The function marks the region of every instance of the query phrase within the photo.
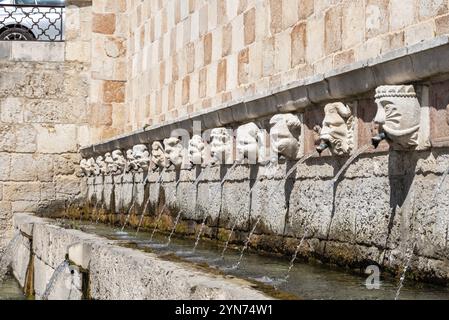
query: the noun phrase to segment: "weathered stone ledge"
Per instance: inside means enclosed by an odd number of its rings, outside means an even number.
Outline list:
[[[65,42],[47,42],[29,41],[31,42],[23,41],[2,41],[0,44],[0,61],[5,60],[19,62],[65,62]]]
[[[109,299],[117,300],[176,299],[221,299],[225,300],[242,299],[260,300],[269,299],[266,295],[251,287],[250,283],[243,280],[227,278],[223,276],[202,271],[186,263],[166,261],[159,258],[154,254],[131,249],[119,246],[119,242],[105,239],[76,230],[65,229],[54,225],[54,221],[25,214],[15,214],[14,219],[14,227],[25,235],[20,235],[22,243],[14,256],[13,267],[14,274],[23,286],[30,287],[24,282],[30,269],[34,272],[33,290],[37,299],[41,299],[50,280],[56,269],[66,260],[71,261],[70,273],[66,269],[58,278],[48,299],[74,299],[89,298],[98,300]],[[88,282],[88,291],[82,286]],[[33,268],[29,267],[31,256]]]
[[[449,36],[441,36],[437,38],[407,47],[395,50],[379,57],[356,63],[305,79],[265,92],[261,92],[254,96],[241,101],[233,101],[220,106],[137,131],[133,133],[120,136],[95,145],[83,147],[80,151],[82,156],[86,158],[101,155],[116,149],[126,150],[138,144],[146,144],[169,137],[173,129],[184,129],[191,133],[193,129],[193,121],[201,121],[201,129],[205,130],[225,126],[233,126],[256,119],[276,114],[303,110],[307,107],[327,101],[352,97],[366,93],[378,86],[399,84],[422,81],[449,72],[449,63],[446,57],[449,52]]]

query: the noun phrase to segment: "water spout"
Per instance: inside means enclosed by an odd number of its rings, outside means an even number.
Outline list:
[[[324,140],[322,140],[322,141],[318,147],[316,147],[316,149],[319,155],[321,155],[325,150],[330,148],[329,144],[330,143]]]
[[[380,143],[387,138],[386,133],[384,132],[382,132],[372,138],[372,144],[375,149],[377,149]]]

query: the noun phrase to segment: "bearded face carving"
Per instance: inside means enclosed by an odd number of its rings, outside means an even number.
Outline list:
[[[130,172],[136,169],[135,166],[134,157],[131,149],[128,149],[126,152],[126,161],[127,163],[126,168],[126,172]]]
[[[233,153],[232,155],[233,147],[233,140],[231,136],[226,128],[216,128],[211,131],[211,158],[212,156],[211,163],[214,164],[229,164],[233,162]]]
[[[393,148],[398,149],[415,149],[418,145],[421,117],[421,107],[413,86],[409,85],[399,85],[397,86],[381,86],[376,89],[375,101],[377,105],[377,113],[374,122],[379,125],[379,135],[373,138],[373,144],[377,145],[381,140],[386,138]]]
[[[250,163],[257,163],[259,154],[259,138],[260,130],[255,123],[249,123],[238,127],[236,134],[236,146],[237,152],[236,159],[239,163],[246,159]]]
[[[133,155],[136,164],[139,169],[137,170],[145,170],[148,168],[150,159],[150,155],[147,146],[143,145],[137,145],[133,147]]]
[[[95,173],[96,164],[94,159],[92,158],[88,159],[82,159],[80,163],[80,167],[85,177],[93,176]]]
[[[102,174],[106,175],[109,174],[109,170],[105,161],[104,162],[104,158],[102,156],[98,156],[96,160],[96,164],[97,164],[99,169],[99,173],[97,174]]]
[[[111,153],[106,153],[104,159],[104,161],[107,167],[108,173],[114,173],[115,171],[111,170],[116,168],[113,166],[114,162],[113,157],[112,159]]]
[[[166,166],[167,161],[163,146],[162,145],[159,141],[156,141],[152,144],[151,161],[156,167],[163,168],[167,167]]]
[[[190,141],[189,142],[188,150],[189,160],[193,165],[201,165],[205,160],[205,152],[206,146],[201,136],[199,135],[194,135]]]
[[[109,164],[109,169],[113,174],[117,174],[121,173],[125,170],[126,164],[126,160],[121,150],[116,150],[112,152],[112,163]]]
[[[328,147],[333,155],[342,155],[349,154],[352,152],[354,145],[353,135],[354,129],[354,118],[350,109],[348,106],[340,102],[332,103],[325,106],[325,116],[322,127],[320,130],[320,137],[321,143],[317,150],[320,153]]]
[[[165,139],[164,142],[166,156],[168,160],[166,167],[169,167],[171,164],[177,169],[181,168],[184,159],[183,150],[183,148],[180,139],[175,137],[170,137],[172,138]]]
[[[299,159],[301,155],[300,145],[301,121],[297,115],[289,114],[281,114],[271,117],[270,124],[271,128],[270,131],[271,145],[273,157],[273,161],[277,161],[278,157],[282,156],[290,160],[295,160]]]

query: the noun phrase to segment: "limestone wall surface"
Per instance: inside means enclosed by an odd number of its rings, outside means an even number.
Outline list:
[[[14,274],[22,286],[29,288],[37,299],[47,298],[51,300],[77,300],[84,299],[107,300],[204,299],[218,299],[222,300],[237,299],[265,300],[269,297],[251,287],[249,283],[242,280],[232,280],[219,276],[200,271],[186,264],[165,261],[152,254],[138,251],[119,246],[116,242],[84,233],[78,230],[69,230],[54,225],[54,221],[38,218],[29,214],[17,213],[14,218],[15,231],[20,233],[20,240],[12,265]],[[45,294],[47,287],[52,289]],[[31,271],[33,277],[28,276]],[[59,268],[58,274],[54,275]],[[26,279],[32,283],[27,283]]]
[[[98,119],[92,133],[92,143],[156,124],[204,110],[234,102],[265,92],[276,91],[280,86],[356,62],[365,60],[448,33],[449,20],[448,1],[438,0],[231,0],[105,1],[95,0],[94,4],[94,56],[97,62],[93,90],[95,113]]]
[[[16,212],[36,212],[56,203],[63,203],[71,197],[79,193],[79,181],[75,173],[79,157],[77,153],[80,145],[88,144],[88,101],[90,77],[90,6],[72,7],[66,9],[66,41],[50,43],[38,42],[0,42],[0,249],[11,237],[12,215]]]

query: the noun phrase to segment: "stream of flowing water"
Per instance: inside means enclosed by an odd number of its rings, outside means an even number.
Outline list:
[[[50,279],[42,296],[42,300],[48,300],[49,297],[56,283],[60,276],[65,270],[69,268],[69,263],[66,259],[56,268]]]
[[[149,195],[147,200],[148,201],[146,201],[142,211],[137,229],[136,234],[137,236],[140,231],[140,229],[142,225],[145,213],[151,200],[151,198]],[[158,190],[160,189],[160,186],[163,180],[163,175],[165,171],[165,168],[163,168],[159,175],[156,185],[159,187]],[[148,173],[144,183],[144,189],[145,187],[145,186],[148,181]]]
[[[291,176],[300,165],[304,163],[309,159],[313,157],[318,155],[318,152],[315,152],[308,154],[303,157],[297,161],[293,167],[289,170],[287,172],[277,184],[271,190],[267,198],[269,200],[280,187],[282,183],[286,183],[287,179]],[[222,252],[221,259],[224,259],[224,256],[227,250],[231,240],[239,219],[235,219],[233,224],[229,235]],[[271,164],[267,168],[267,172],[268,172],[267,176],[272,173],[271,170],[275,172],[278,166]],[[249,192],[250,198],[255,187],[255,186],[262,180],[258,179],[251,188]],[[245,245],[249,246],[252,234],[250,233],[245,243]],[[259,217],[256,223],[256,227],[260,223],[261,217]],[[243,247],[242,254],[242,260],[243,258],[243,254],[247,248]],[[240,214],[243,209],[243,206],[239,211],[237,215],[240,216]],[[237,264],[237,268],[240,265],[241,261]],[[255,232],[256,228],[255,227],[253,233]]]
[[[332,180],[332,186],[336,184],[334,183],[337,183],[339,179],[342,175],[348,168],[360,155],[368,150],[372,146],[369,144],[363,146],[353,153],[353,154],[346,162],[337,173]]]
[[[15,253],[19,244],[20,237],[20,233],[18,232],[17,232],[10,241],[7,245],[0,257],[0,284],[4,279],[12,262],[13,256]]]
[[[416,241],[413,245],[413,248],[411,249],[405,264],[404,267],[402,274],[400,278],[398,287],[396,292],[395,299],[395,300],[399,300],[402,288],[403,288],[405,279],[406,278],[406,274],[410,266],[411,262],[412,259],[414,255],[414,251],[416,247]]]
[[[196,237],[196,242],[195,240],[194,246],[192,250],[193,254],[195,252],[201,239],[204,230],[208,215],[205,213],[203,217],[202,222],[200,226],[200,228]],[[236,161],[229,169],[221,181],[220,185],[223,186],[230,174],[238,164]],[[194,185],[195,189],[199,183],[200,182],[204,172],[207,171],[205,170],[211,166],[209,164],[200,174],[195,181],[193,185]],[[195,204],[195,212],[196,210],[196,205],[198,204]],[[220,210],[221,212],[221,207]]]
[[[259,216],[251,231],[248,236],[242,249],[241,252],[240,256],[236,264],[231,267],[233,269],[238,269],[241,264],[245,252],[248,248],[251,241],[251,239],[256,230],[258,225],[260,222],[262,217],[260,216]]]
[[[176,230],[177,225],[179,224],[180,218],[182,214],[182,210],[181,212],[180,210],[176,218],[174,225],[170,234],[168,237],[167,241],[166,246],[169,246],[171,242],[173,236]]]
[[[295,251],[290,262],[286,275],[284,279],[286,280],[284,281],[288,281],[291,272],[293,268],[298,255],[299,251],[302,246],[306,236],[306,233],[304,233],[304,234],[295,250]]]
[[[137,200],[135,196],[134,197],[135,185],[135,176],[133,173],[131,189],[131,194],[132,204],[130,208],[128,209],[126,218],[124,223],[121,229],[121,232],[123,232],[125,228],[128,223],[133,209],[135,205]]]
[[[134,199],[132,204],[130,208],[128,210],[126,218],[124,223],[121,229],[121,232],[124,232],[124,230],[128,223],[131,215],[132,211],[134,208],[136,204],[137,199]]]
[[[153,238],[157,230],[158,230],[159,224],[162,218],[164,212],[168,205],[169,201],[173,196],[173,201],[176,201],[176,197],[178,188],[180,182],[179,179],[176,183],[175,188],[173,192],[169,198],[166,198],[165,204],[164,205],[160,211],[156,220],[154,228],[152,232],[152,236],[151,236],[150,240],[151,242]]]
[[[406,260],[399,282],[395,296],[395,300],[399,300],[401,293],[406,277],[407,272],[411,265],[411,261],[412,261],[417,244],[417,240],[416,238],[417,234],[415,234],[415,238],[412,244],[409,256]],[[440,193],[443,185],[445,181],[449,174],[449,169],[444,171],[444,172],[440,180],[435,189],[426,209],[426,216],[432,208],[432,206],[436,203],[436,199]]]
[[[275,290],[292,294],[302,299],[348,299],[352,300],[367,299],[383,299],[390,300],[394,297],[397,287],[397,281],[386,273],[382,273],[379,290],[371,290],[366,287],[366,276],[362,273],[353,273],[343,268],[314,263],[296,262],[289,275],[288,281],[281,281],[290,265],[290,259],[264,255],[260,255],[254,252],[246,251],[244,261],[240,268],[233,270],[228,267],[238,261],[241,251],[229,248],[226,255],[226,260],[220,259],[223,247],[215,241],[201,241],[195,253],[191,253],[192,245],[192,240],[178,238],[174,234],[169,248],[165,245],[168,239],[162,234],[155,234],[152,243],[148,242],[152,232],[141,231],[138,236],[128,228],[128,235],[116,235],[114,227],[103,224],[93,225],[86,223],[79,226],[83,231],[128,243],[133,243],[136,247],[146,251],[150,249],[155,254],[162,258],[175,255],[187,263],[206,265],[225,274],[254,281],[261,282]],[[406,281],[401,292],[401,299],[413,300],[434,299],[449,300],[449,288],[442,286]],[[152,246],[152,244],[161,244],[159,247]]]

